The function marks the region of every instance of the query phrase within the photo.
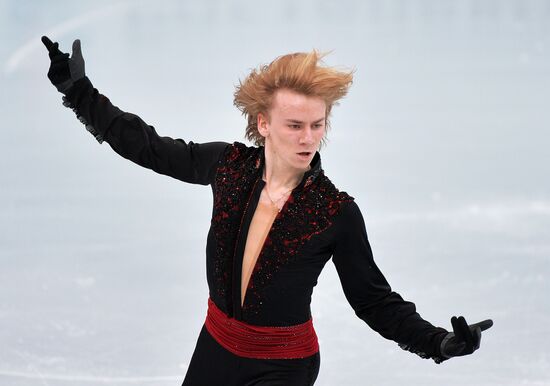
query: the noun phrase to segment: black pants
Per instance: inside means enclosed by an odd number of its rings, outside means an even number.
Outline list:
[[[306,358],[286,359],[260,359],[240,357],[227,350],[214,339],[203,325],[182,386],[309,386],[313,385],[318,375],[320,367],[320,352]]]

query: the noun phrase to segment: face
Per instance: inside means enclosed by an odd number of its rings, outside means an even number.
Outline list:
[[[288,89],[280,89],[275,92],[269,114],[269,118],[260,113],[258,117],[258,129],[261,135],[265,137],[265,150],[276,158],[277,164],[293,169],[306,170],[316,152],[325,133],[326,105],[323,99],[317,97],[307,96]],[[309,152],[305,156],[298,153]]]

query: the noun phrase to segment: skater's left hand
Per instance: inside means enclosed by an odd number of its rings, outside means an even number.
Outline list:
[[[57,42],[53,43],[47,36],[42,36],[41,40],[47,49],[51,61],[49,70],[47,76],[58,91],[65,94],[74,84],[78,80],[85,76],[85,63],[82,54],[81,47],[81,43],[79,39],[75,40],[72,45],[72,56],[59,50],[59,43]]]
[[[446,358],[471,354],[480,347],[481,332],[489,328],[493,325],[493,321],[489,319],[470,325],[467,324],[463,316],[458,317],[452,316],[451,321],[453,328],[453,332],[449,332],[444,338],[441,343],[441,354]]]

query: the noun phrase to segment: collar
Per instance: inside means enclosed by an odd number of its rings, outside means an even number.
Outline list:
[[[301,181],[296,188],[294,188],[295,191],[300,190],[307,187],[312,184],[319,175],[323,170],[321,166],[321,159],[320,154],[317,150],[310,164],[310,169],[304,173]],[[256,168],[261,174],[265,163],[265,146],[258,146],[258,154],[256,162]]]

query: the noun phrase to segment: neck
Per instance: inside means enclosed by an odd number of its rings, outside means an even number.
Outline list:
[[[263,172],[263,179],[269,187],[270,192],[276,193],[277,192],[283,192],[287,190],[295,188],[301,181],[306,172],[311,169],[310,164],[306,168],[302,170],[288,167],[288,165],[283,164],[280,159],[266,148],[264,148],[265,160]]]

